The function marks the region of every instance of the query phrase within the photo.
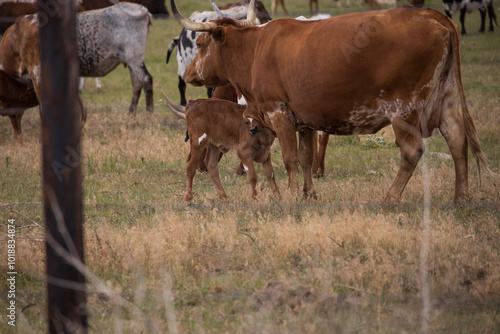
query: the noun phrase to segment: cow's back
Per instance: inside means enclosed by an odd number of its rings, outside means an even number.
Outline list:
[[[80,60],[80,75],[85,76],[101,76],[105,75],[114,69],[119,63],[126,63],[125,59],[144,53],[149,31],[149,26],[151,23],[151,16],[145,7],[131,3],[121,3],[111,7],[79,13],[77,19],[78,52]],[[134,46],[132,49],[130,45]]]

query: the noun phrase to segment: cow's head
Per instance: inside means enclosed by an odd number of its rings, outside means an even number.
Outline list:
[[[216,87],[228,84],[229,82],[225,72],[223,59],[221,55],[221,48],[225,47],[227,32],[228,29],[236,29],[255,25],[255,0],[251,0],[249,6],[246,20],[236,20],[226,17],[208,22],[195,22],[185,18],[178,10],[175,4],[174,0],[171,0],[172,13],[181,26],[188,30],[202,32],[206,32],[199,36],[196,42],[198,49],[198,53],[186,70],[184,80],[188,83],[198,86]]]

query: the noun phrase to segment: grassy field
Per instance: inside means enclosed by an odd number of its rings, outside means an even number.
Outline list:
[[[273,198],[261,167],[257,165],[259,198],[252,202],[246,178],[234,174],[239,163],[235,154],[227,154],[218,166],[229,201],[219,202],[208,174],[196,174],[194,205],[187,206],[183,201],[186,183],[185,164],[188,148],[184,140],[185,124],[167,110],[159,90],[162,86],[172,99],[178,102],[176,57],[164,64],[168,44],[181,30],[175,20],[154,20],[147,48],[146,65],[154,78],[155,113],[147,114],[143,94],[137,115],[127,115],[132,93],[128,69],[120,67],[102,79],[103,91],[96,94],[93,80],[87,80],[83,95],[89,113],[82,140],[84,187],[86,260],[89,271],[88,313],[91,332],[162,333],[417,333],[421,325],[421,279],[419,269],[422,240],[422,170],[420,164],[404,192],[401,206],[386,210],[379,205],[396,174],[399,163],[399,149],[390,141],[378,145],[368,137],[333,137],[328,145],[325,177],[314,181],[319,198],[309,201],[295,197],[286,191],[287,179],[278,143],[273,146],[273,166],[283,199]],[[498,333],[500,318],[500,179],[483,177],[480,189],[474,163],[470,161],[470,201],[460,206],[453,206],[454,170],[444,138],[437,136],[428,140],[432,201],[428,269],[431,303],[430,331],[436,333]],[[40,119],[36,109],[24,114],[22,140],[13,140],[9,119],[0,117],[0,191],[0,295],[0,333],[43,333],[46,326],[45,267],[40,158]],[[478,34],[480,16],[477,11],[466,16],[468,33],[462,40],[462,76],[469,107],[492,170],[500,172],[500,32]],[[16,328],[6,325],[7,262],[6,229],[8,218],[17,220],[17,302],[19,314]],[[210,9],[204,0],[179,1],[179,8],[186,16],[196,9]],[[307,15],[308,2],[286,1],[290,16]],[[332,1],[320,1],[320,11],[334,15],[368,8],[332,9]],[[188,100],[205,96],[205,89],[188,86]],[[441,2],[429,3],[442,12]],[[269,11],[272,4],[264,2]]]

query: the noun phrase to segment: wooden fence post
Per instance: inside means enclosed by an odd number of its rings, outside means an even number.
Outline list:
[[[46,232],[48,319],[48,333],[87,333],[86,291],[85,278],[81,271],[84,261],[82,221],[83,217],[81,156],[80,150],[81,120],[78,87],[78,71],[75,0],[38,0],[38,17],[40,37],[41,73],[41,87],[40,91],[42,126],[42,144],[43,192]]]

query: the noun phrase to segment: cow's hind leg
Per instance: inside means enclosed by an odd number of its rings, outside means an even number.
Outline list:
[[[408,119],[404,120],[398,117],[394,119],[392,124],[401,153],[401,159],[398,173],[385,198],[385,202],[390,203],[399,203],[402,193],[414,171],[424,151],[424,143],[418,127],[418,120],[411,121]]]
[[[186,90],[186,83],[181,76],[178,76],[179,79],[178,84],[178,88],[180,95],[181,100],[180,101],[180,105],[185,106],[187,103],[185,94]]]
[[[481,24],[479,32],[484,32],[485,30],[486,12],[486,11],[485,7],[483,7],[479,8],[479,9],[481,17]]]
[[[489,30],[490,32],[494,32],[493,21],[498,24],[496,20],[496,15],[494,11],[493,2],[494,1],[490,1],[487,5],[487,8],[489,20]]]
[[[442,120],[439,129],[441,133],[444,137],[450,150],[454,163],[456,176],[455,185],[455,193],[454,200],[458,201],[466,197],[468,193],[468,143],[465,134],[463,123],[458,117],[451,113],[444,113],[446,117],[442,117]]]
[[[129,70],[132,83],[133,92],[133,96],[131,105],[129,111],[133,113],[137,110],[137,107],[140,96],[141,90],[143,89],[145,93],[146,97],[146,107],[148,112],[153,112],[154,108],[153,99],[153,78],[147,70],[143,61],[139,64],[129,64]]]

